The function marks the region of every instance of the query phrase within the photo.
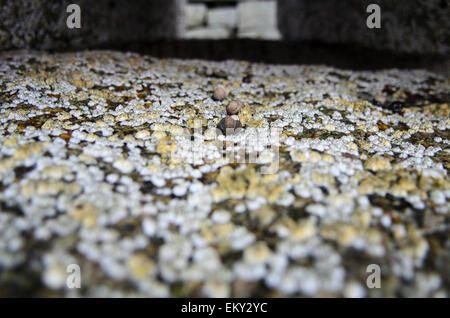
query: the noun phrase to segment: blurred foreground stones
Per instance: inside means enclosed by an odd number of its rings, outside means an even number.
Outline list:
[[[338,297],[448,297],[450,292],[449,262],[450,170],[449,78],[422,70],[353,71],[317,65],[272,65],[242,61],[213,62],[202,60],[160,59],[145,55],[107,51],[92,51],[53,54],[22,51],[0,54],[0,296],[173,297],[277,297],[281,296]],[[212,90],[220,84],[229,92],[229,99],[240,99],[244,104],[238,115],[244,129],[234,135],[217,137],[216,126],[225,115],[225,101],[213,101]],[[66,287],[67,265],[78,264],[81,271],[81,290]],[[381,267],[381,289],[366,288],[367,269],[372,263]],[[243,146],[238,139],[254,140],[254,133],[263,128],[277,129],[279,140],[263,138]],[[241,163],[235,156],[226,157],[221,140],[247,158],[258,153],[257,161]],[[263,174],[265,165],[276,162],[278,168],[271,174]]]

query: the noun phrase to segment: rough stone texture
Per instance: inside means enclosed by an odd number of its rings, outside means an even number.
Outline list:
[[[182,33],[184,22],[183,6],[185,0],[159,0],[153,1],[139,0],[130,2],[102,0],[95,1],[81,0],[72,1],[66,0],[49,1],[39,0],[1,0],[0,5],[0,49],[4,50],[18,48],[55,49],[90,47],[104,43],[112,43],[136,41],[146,41],[152,39],[169,37],[173,38]],[[68,29],[66,25],[67,15],[66,11],[67,5],[72,3],[79,4],[82,12],[82,29]]]
[[[279,27],[284,39],[293,40],[316,40],[331,43],[342,43],[357,44],[379,49],[385,49],[403,52],[450,54],[449,48],[450,44],[450,8],[448,1],[434,0],[401,0],[397,1],[383,0],[351,0],[345,1],[323,0],[312,1],[304,0],[284,0],[278,2],[278,13]],[[366,25],[367,14],[366,9],[370,3],[380,4],[381,10],[381,29],[369,29]]]
[[[270,39],[277,40],[281,38],[280,34],[277,27],[277,5],[276,1],[252,1],[250,2],[243,2],[238,4],[238,36],[244,38],[251,38]]]
[[[100,51],[59,54],[23,52],[1,53],[0,62],[0,296],[147,296],[151,297],[172,296],[245,297],[249,296],[410,297],[449,297],[450,288],[449,258],[450,168],[449,103],[450,79],[420,70],[351,71],[322,66],[286,66],[232,61],[216,62],[152,58],[144,55]],[[229,91],[229,100],[238,99],[245,104],[237,115],[244,128],[233,136],[217,137],[215,127],[225,115],[226,101],[213,101],[212,92],[219,84]],[[279,141],[272,142],[265,137],[243,148],[247,157],[259,151],[256,163],[238,163],[235,157],[224,157],[223,138],[229,146],[254,135],[256,128],[279,129]],[[82,289],[65,289],[66,266],[78,263],[82,276]],[[366,289],[367,265],[376,264],[381,267],[381,289]],[[278,156],[279,162],[274,174],[263,174],[264,166]]]
[[[207,14],[207,9],[206,5],[202,4],[188,4],[185,8],[185,25],[187,28],[196,27],[203,25],[205,22]]]

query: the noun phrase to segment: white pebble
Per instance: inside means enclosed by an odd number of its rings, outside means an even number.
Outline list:
[[[123,173],[130,173],[134,170],[134,166],[133,163],[126,159],[118,159],[120,160],[116,160],[113,164],[114,167]]]
[[[143,222],[143,230],[146,235],[151,237],[152,236],[154,235],[156,230],[156,226],[155,222],[151,219],[145,219]]]
[[[163,178],[157,177],[153,177],[152,179],[151,177],[151,182],[157,187],[161,187],[165,186],[166,182]]]
[[[176,196],[184,196],[186,194],[187,190],[187,186],[183,184],[179,185],[177,185],[173,190],[173,194]]]
[[[224,210],[219,210],[212,213],[212,221],[216,223],[223,224],[229,222],[231,218],[231,216],[229,212]]]

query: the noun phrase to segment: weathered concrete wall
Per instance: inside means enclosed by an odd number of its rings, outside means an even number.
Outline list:
[[[183,14],[184,0],[154,0],[150,1],[142,0],[127,1],[113,0],[98,0],[94,1],[82,0],[60,0],[56,1],[34,0],[0,0],[0,49],[34,48],[41,49],[82,48],[105,43],[118,42],[141,41],[160,38],[172,38],[177,37],[183,26]],[[66,9],[71,2],[80,5],[82,14],[82,29],[69,29],[66,25],[67,16]]]
[[[278,5],[278,15],[279,27],[284,39],[293,40],[315,40],[330,43],[354,43],[379,49],[395,50],[399,52],[422,53],[433,53],[448,54],[450,42],[450,19],[448,19],[450,11],[448,1],[442,0],[348,0],[344,1],[326,0],[279,0]],[[381,10],[381,29],[369,29],[366,25],[367,16],[366,9],[370,3],[380,4]]]

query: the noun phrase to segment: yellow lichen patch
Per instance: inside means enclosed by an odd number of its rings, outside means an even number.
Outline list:
[[[92,133],[88,133],[86,136],[86,141],[91,142],[93,142],[97,140],[98,138],[98,136],[96,134]]]
[[[436,189],[450,189],[450,183],[449,179],[445,178],[440,178],[436,176],[430,177],[431,176],[420,175],[419,180],[417,187],[423,191],[424,192]]]
[[[367,228],[370,224],[372,217],[371,213],[368,211],[362,211],[355,213],[352,217],[353,223],[357,226],[364,228]]]
[[[235,82],[231,85],[234,87],[240,87],[242,84],[242,82],[243,81],[239,80]]]
[[[286,215],[282,215],[270,228],[270,231],[274,232],[283,233],[286,235],[296,227],[296,222],[291,218]]]
[[[332,185],[335,183],[335,179],[333,175],[328,174],[324,173],[314,172],[311,175],[312,179],[316,184],[321,185]]]
[[[96,160],[93,156],[85,154],[81,154],[79,157],[79,159],[83,162],[87,164],[95,164],[97,161]]]
[[[266,205],[256,210],[252,210],[250,213],[250,217],[252,220],[256,220],[260,226],[265,227],[271,224],[274,219],[275,219],[276,215],[275,211],[274,211],[270,206]]]
[[[322,160],[322,155],[319,153],[315,151],[306,150],[300,151],[294,150],[291,154],[291,156],[294,161],[301,162],[305,162],[316,163]]]
[[[358,188],[359,192],[362,194],[370,193],[378,190],[379,191],[383,191],[388,188],[389,188],[390,184],[389,180],[387,180],[381,177],[368,174],[366,174],[362,179]]]
[[[4,146],[8,147],[12,147],[17,145],[17,138],[13,137],[9,137],[11,138],[6,139],[3,144]]]
[[[220,241],[229,236],[232,232],[234,228],[234,227],[233,223],[217,224],[212,225],[209,221],[209,220],[204,222],[203,222],[200,227],[200,232],[204,239],[209,243],[215,243]]]
[[[33,181],[26,181],[25,183],[21,185],[20,194],[27,199],[32,197],[35,194],[36,190],[36,183]]]
[[[228,235],[232,233],[233,228],[233,224],[229,223],[224,223],[226,224],[216,224],[212,226],[212,229],[216,236],[219,237],[223,237]]]
[[[57,118],[58,120],[62,121],[72,118],[72,115],[69,113],[65,111],[60,111],[62,112],[58,113]]]
[[[308,219],[306,220],[298,221],[298,223],[290,228],[290,233],[292,238],[296,240],[302,241],[314,236],[315,236],[316,232],[316,227],[314,224],[312,219]]]
[[[217,187],[216,187],[211,190],[211,194],[215,202],[219,202],[224,200],[228,198],[229,197],[229,193],[228,192],[225,188],[219,186]]]
[[[155,265],[153,261],[143,254],[141,253],[137,253],[129,257],[127,262],[127,266],[133,276],[134,277],[138,279],[142,279],[147,277],[155,272]]]
[[[358,150],[358,145],[356,144],[352,141],[350,141],[347,145],[349,149],[354,151]]]
[[[98,128],[104,128],[108,127],[108,124],[106,123],[102,120],[97,120],[95,123],[95,127]]]
[[[277,201],[281,196],[284,192],[284,188],[281,184],[273,183],[269,183],[265,188],[266,198],[269,203],[273,203]]]
[[[217,178],[219,184],[219,188],[214,189],[213,196],[218,199],[222,197],[227,197],[229,196],[238,199],[244,197],[247,186],[245,180],[241,177],[236,176],[232,168],[228,166],[224,166],[221,170]]]
[[[116,142],[120,140],[120,139],[117,135],[113,135],[113,136],[108,137],[108,141],[111,142]]]
[[[70,171],[70,167],[66,165],[57,165],[53,166],[45,167],[42,171],[43,176],[46,178],[53,179],[57,180],[62,178],[66,173]]]
[[[334,163],[335,161],[335,160],[334,156],[327,154],[322,154],[322,161],[329,163]]]
[[[81,188],[78,184],[72,183],[68,184],[62,181],[51,180],[49,181],[33,181],[27,180],[21,185],[20,190],[21,195],[26,198],[30,198],[35,195],[50,196],[56,195],[61,192],[71,196],[79,194],[81,192]]]
[[[88,79],[88,80],[75,79],[70,82],[75,86],[79,88],[92,88],[94,86],[94,82],[93,81]]]
[[[160,140],[157,146],[156,151],[162,155],[163,157],[167,157],[168,156],[173,152],[175,151],[177,147],[175,142],[173,138],[169,136],[168,136],[161,139]]]
[[[129,117],[128,113],[123,113],[119,114],[116,118],[116,121],[121,122],[121,121],[125,121],[129,119]]]
[[[379,156],[375,155],[365,162],[364,165],[367,169],[375,171],[386,170],[390,169],[391,165],[389,159]]]
[[[93,205],[88,203],[89,204],[84,204],[80,206],[76,206],[70,210],[68,211],[68,215],[72,217],[76,220],[80,222],[85,226],[90,227],[95,226],[97,223],[97,216],[98,212],[97,208]]]
[[[167,124],[157,123],[156,123],[151,126],[151,130],[154,132],[158,132],[170,134],[175,135],[181,135],[185,133],[185,132],[184,128],[178,125],[171,124],[165,123]]]
[[[152,134],[151,138],[157,140],[159,140],[167,136],[167,134],[163,131],[154,131]]]
[[[182,126],[171,124],[173,125],[169,125],[168,130],[169,133],[175,136],[177,136],[185,134],[185,128],[181,127]]]
[[[15,160],[14,160],[11,158],[6,158],[8,159],[4,159],[0,160],[0,173],[4,172],[10,169],[14,166]]]
[[[364,111],[367,107],[371,107],[370,103],[367,101],[363,100],[354,102],[355,101],[349,101],[342,99],[338,98],[340,99],[337,99],[337,105],[340,106],[344,106],[342,107],[338,107],[342,110],[352,110],[356,112],[357,111]]]
[[[143,123],[153,120],[159,117],[160,116],[160,112],[152,111],[145,111],[147,112],[139,113],[135,113],[132,118],[134,120]]]
[[[435,115],[449,117],[450,113],[450,108],[448,103],[445,103],[441,104],[434,104],[428,105],[423,108],[423,110],[425,113],[429,113]]]
[[[322,127],[325,130],[330,131],[334,131],[336,130],[336,126],[331,123],[328,123]]]
[[[249,264],[257,264],[266,262],[268,259],[272,254],[271,250],[268,247],[265,242],[260,242],[248,248],[244,251],[244,261]]]
[[[408,255],[409,256],[420,259],[424,257],[428,251],[429,247],[429,245],[426,239],[422,237],[421,233],[416,229],[411,226],[407,229],[408,235],[408,242],[407,240],[408,246],[404,249],[404,253]]]
[[[106,123],[110,123],[114,122],[115,117],[113,115],[109,114],[105,114],[103,117],[103,121],[108,122]]]
[[[46,129],[50,130],[55,128],[59,126],[59,123],[58,123],[52,119],[48,119],[41,127],[42,129]]]
[[[414,190],[417,189],[416,182],[415,178],[407,177],[401,177],[391,188],[391,190],[394,195],[401,196],[406,196],[409,192]]]
[[[44,182],[46,181],[42,181],[37,183],[37,194],[40,195],[55,195],[59,193],[59,192],[63,190],[65,184],[61,181],[52,181]]]
[[[246,190],[246,184],[244,180],[243,179],[239,179],[237,180],[228,184],[224,183],[225,188],[226,187],[231,198],[236,199],[242,198]]]
[[[313,163],[316,163],[322,160],[322,158],[321,154],[315,151],[311,151],[309,154],[309,161]]]
[[[369,142],[365,140],[362,140],[358,141],[358,143],[359,147],[363,150],[370,151],[372,147],[372,144]]]
[[[224,166],[221,170],[217,178],[218,183],[218,187],[212,189],[212,195],[216,201],[220,201],[229,197],[236,199],[239,199],[245,197],[249,198],[264,197],[271,203],[276,202],[284,192],[283,186],[277,182],[278,180],[273,176],[266,176],[262,177],[258,175],[253,167],[248,167],[244,169],[232,170],[234,169],[228,166]]]
[[[186,123],[190,128],[200,128],[203,126],[207,125],[207,121],[203,116],[199,115],[197,115],[194,113],[195,114],[191,114]]]
[[[154,164],[151,164],[147,166],[147,169],[151,171],[156,172],[161,171],[161,167]]]
[[[21,160],[26,158],[32,155],[37,154],[44,148],[45,144],[39,143],[29,143],[19,147],[14,153],[13,158],[17,160]]]
[[[352,225],[344,223],[339,222],[334,224],[333,224],[324,228],[320,231],[321,236],[325,238],[335,240],[339,243],[345,246],[347,245],[351,245],[358,236],[358,230]]]
[[[76,183],[69,183],[64,185],[64,189],[63,190],[65,194],[70,195],[78,195],[81,191],[81,186]]]
[[[391,148],[391,143],[388,139],[384,138],[381,138],[381,142],[383,145],[384,146],[388,148]]]
[[[262,127],[264,123],[261,119],[257,119],[259,120],[251,120],[247,121],[246,126],[251,127]]]
[[[242,125],[245,126],[249,123],[253,121],[253,117],[250,109],[248,105],[246,105],[242,108],[241,108],[238,114],[239,119]]]

